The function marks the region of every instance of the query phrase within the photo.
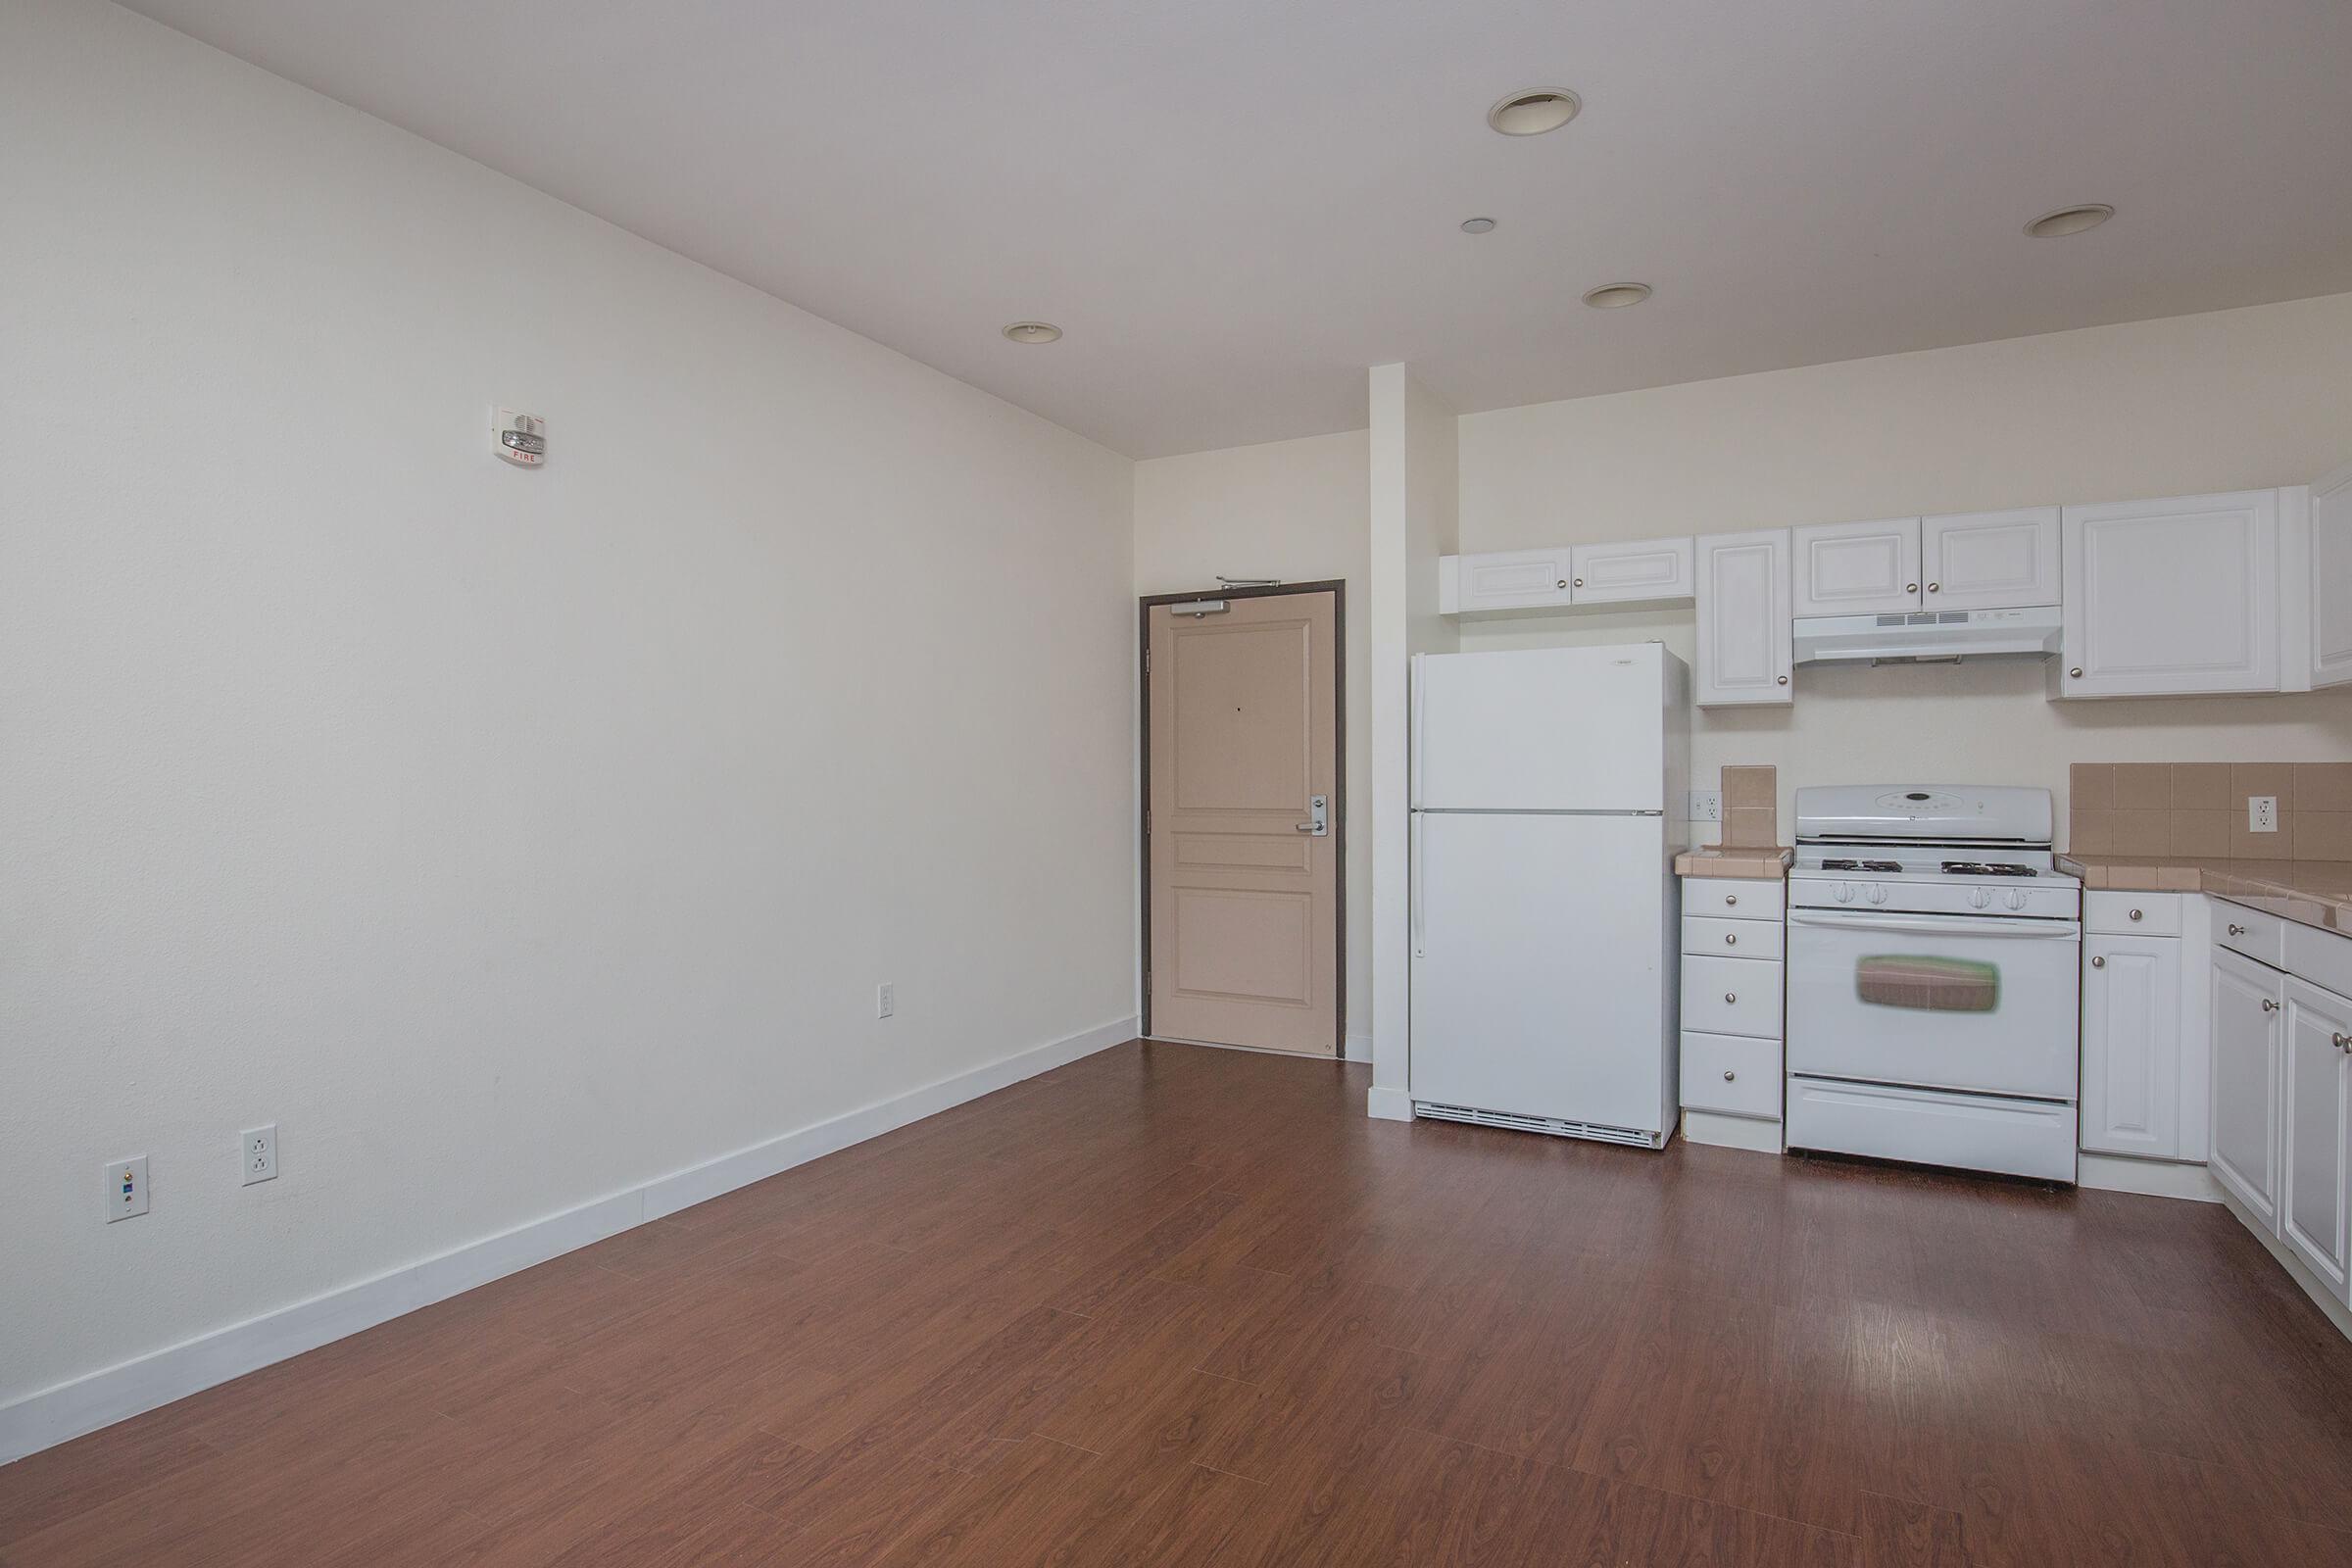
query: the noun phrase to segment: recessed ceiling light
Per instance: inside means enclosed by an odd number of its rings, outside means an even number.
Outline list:
[[[1618,309],[1638,305],[1650,297],[1652,290],[1648,284],[1629,281],[1598,286],[1582,295],[1584,304],[1596,309]]]
[[[1497,226],[1494,219],[1484,217],[1475,217],[1463,220],[1460,227],[1463,232],[1475,235],[1491,232]]]
[[[1492,128],[1504,135],[1525,136],[1541,134],[1563,126],[1576,117],[1581,108],[1581,100],[1570,90],[1555,87],[1530,89],[1507,96],[1491,107],[1487,119]]]
[[[2064,208],[2042,215],[2026,225],[2025,232],[2032,237],[2042,238],[2062,237],[2082,232],[2099,225],[2114,216],[2115,208],[2105,204],[2083,204]]]
[[[1048,322],[1031,320],[1011,323],[1003,328],[1003,335],[1015,343],[1037,345],[1052,343],[1063,335],[1059,327]]]

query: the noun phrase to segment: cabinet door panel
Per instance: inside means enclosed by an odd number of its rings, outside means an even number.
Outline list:
[[[2084,938],[2082,1095],[2082,1145],[2085,1150],[2166,1159],[2181,1157],[2179,1136],[2180,1051],[2179,941],[2095,935]]]
[[[1803,616],[1887,612],[1918,609],[1921,601],[1922,519],[1911,517],[1864,522],[1805,526],[1793,530],[1794,614]]]
[[[2281,1180],[2278,1236],[2342,1300],[2347,1293],[2347,1139],[2352,1133],[2348,1120],[2347,1080],[2352,1077],[2352,1057],[2337,1041],[2352,1041],[2352,1002],[2292,977],[2285,983]]]
[[[1571,604],[1570,574],[1571,551],[1566,546],[1537,550],[1482,553],[1455,557],[1456,594],[1450,612],[1461,612]]]
[[[2212,1053],[2213,1060],[2211,1171],[2265,1227],[2277,1232],[2280,1135],[2278,1121],[2279,1080],[2278,974],[2235,954],[2216,948],[2212,962]]]
[[[1688,599],[1694,594],[1694,559],[1692,539],[1685,537],[1601,545],[1577,545],[1572,550],[1571,595],[1576,604]]]
[[[2060,515],[2057,507],[1930,517],[1923,520],[1923,608],[1968,610],[2046,606],[2060,603]]]
[[[2271,490],[2139,503],[2068,508],[2062,514],[2064,662],[2057,692],[2063,698],[2275,690],[2278,687],[2278,494]]]
[[[1781,529],[1702,537],[1697,543],[1698,560],[1695,700],[1700,707],[1790,702],[1793,653],[1790,602],[1789,532]]]
[[[2310,683],[2316,688],[2352,681],[2352,466],[2347,466],[2312,485],[2309,502],[2311,626],[2312,649]]]

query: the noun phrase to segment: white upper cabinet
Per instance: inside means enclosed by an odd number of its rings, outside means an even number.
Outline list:
[[[1450,613],[1569,605],[1572,595],[1571,548],[1561,546],[1533,550],[1484,553],[1441,559],[1440,612]]]
[[[2062,513],[2063,642],[2057,696],[2083,697],[2274,691],[2279,689],[2278,592],[2279,492],[2267,490],[2155,501],[2068,507]]]
[[[2308,515],[2310,561],[2309,583],[2311,651],[2308,682],[2314,689],[2352,681],[2352,465],[2317,481],[2309,491]]]
[[[1695,701],[1699,707],[1790,703],[1793,661],[1789,529],[1702,536],[1696,542],[1696,641]]]
[[[1874,521],[1801,526],[1793,529],[1793,614],[1799,616],[1876,613],[1918,609],[1922,590],[1922,518],[1913,517]]]
[[[1576,604],[1690,599],[1694,595],[1694,548],[1690,537],[1609,544],[1573,546],[1571,564],[1571,597]]]
[[[1991,513],[1932,516],[1922,519],[1922,608],[1957,611],[2039,607],[2061,604],[2060,513],[2055,506]]]

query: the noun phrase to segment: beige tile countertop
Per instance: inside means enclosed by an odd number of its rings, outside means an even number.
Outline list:
[[[1719,845],[1684,852],[1677,856],[1673,866],[1677,875],[1720,878],[1779,880],[1785,878],[1794,853],[1791,848],[1772,846],[1756,847]]]
[[[2293,921],[2325,929],[2352,932],[2352,861],[2137,856],[2065,853],[2057,858],[2058,868],[2081,877],[2089,890],[2202,892],[2247,904]]]

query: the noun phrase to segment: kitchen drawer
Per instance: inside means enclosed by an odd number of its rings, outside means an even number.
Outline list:
[[[1781,1048],[1778,1041],[1686,1031],[1681,1038],[1682,1105],[1690,1108],[1776,1120],[1780,1117],[1783,1075]]]
[[[1687,916],[1718,917],[1776,921],[1782,916],[1785,883],[1777,879],[1692,878],[1683,880],[1683,913]]]
[[[2083,894],[2083,914],[2085,930],[2096,934],[2178,937],[2180,933],[2180,894],[2090,891]]]
[[[2288,923],[2283,930],[2284,968],[2297,977],[2345,997],[2352,998],[2352,938],[2298,923]]]
[[[2284,968],[2284,935],[2288,922],[2278,916],[2226,900],[2217,900],[2213,922],[2214,942],[2274,968]]]
[[[1688,956],[1682,966],[1681,1023],[1684,1028],[1702,1032],[1778,1040],[1783,1030],[1783,967],[1779,962],[1708,956]]]
[[[1783,956],[1784,926],[1778,921],[1748,920],[1687,915],[1683,922],[1683,952],[1688,955],[1777,960]]]

